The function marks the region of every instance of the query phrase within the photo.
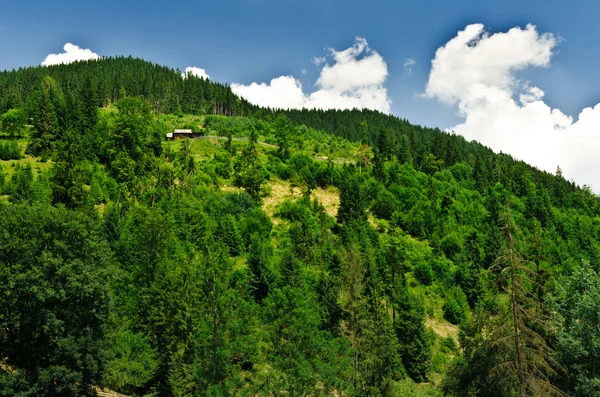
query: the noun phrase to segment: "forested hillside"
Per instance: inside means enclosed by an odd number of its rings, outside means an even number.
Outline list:
[[[600,200],[590,189],[545,172],[456,136],[373,111],[285,111],[257,108],[234,96],[228,87],[132,58],[110,58],[97,61],[0,73],[0,210],[0,396],[92,396],[104,388],[130,396],[493,396],[600,395],[597,365],[600,355]],[[205,139],[164,141],[164,134],[176,127],[203,130]]]
[[[153,111],[160,113],[172,113],[242,115],[252,106],[236,97],[228,86],[193,76],[182,77],[179,71],[131,57],[126,58],[122,57],[112,58],[108,57],[96,62],[77,62],[67,65],[59,65],[47,67],[32,67],[11,71],[0,72],[0,112],[26,106],[33,93],[39,90],[42,81],[47,75],[58,83],[67,106],[72,107],[78,104],[80,97],[92,101],[99,107],[108,105],[126,96],[142,97],[150,103]]]

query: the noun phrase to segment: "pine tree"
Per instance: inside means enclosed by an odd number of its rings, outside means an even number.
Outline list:
[[[430,367],[431,355],[431,346],[426,334],[425,325],[425,315],[422,303],[418,301],[416,297],[407,290],[404,279],[404,275],[401,275],[397,285],[397,290],[394,295],[395,300],[393,304],[395,308],[395,329],[400,345],[400,352],[404,366],[409,375],[416,381],[421,382],[426,381]]]
[[[32,109],[31,114],[33,129],[30,142],[27,151],[36,156],[45,155],[49,155],[53,148],[53,142],[58,132],[58,120],[52,102],[50,95],[49,88],[42,86],[40,90],[32,98]]]
[[[274,123],[274,131],[277,139],[278,149],[277,153],[283,161],[289,157],[289,139],[293,132],[293,128],[286,116],[281,113],[277,118]]]
[[[81,124],[81,133],[83,134],[92,132],[98,120],[98,106],[97,91],[93,85],[92,79],[87,79],[84,84],[79,97]]]
[[[60,150],[58,151],[57,160],[53,167],[52,186],[53,203],[64,203],[68,208],[72,208],[82,204],[84,200],[84,196],[83,183],[81,179],[81,171],[77,166],[77,162],[81,153],[81,148],[80,139],[77,133],[72,130],[68,130],[63,138]]]
[[[503,377],[508,376],[516,378],[518,394],[522,397],[532,394],[542,396],[565,396],[563,392],[552,384],[551,380],[561,368],[554,358],[554,353],[546,341],[546,337],[551,331],[551,318],[533,289],[536,284],[536,275],[530,263],[523,258],[517,239],[518,230],[506,197],[505,210],[503,216],[502,238],[503,242],[502,253],[491,270],[497,274],[502,289],[508,299],[507,305],[493,324],[490,333],[490,343],[497,348],[502,358],[501,362],[491,370],[490,375]]]

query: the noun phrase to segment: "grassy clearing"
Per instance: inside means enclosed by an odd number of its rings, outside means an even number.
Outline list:
[[[302,196],[302,192],[300,188],[287,181],[273,180],[268,183],[269,195],[263,199],[263,208],[268,215],[273,219],[278,206],[287,199],[297,200]],[[327,189],[319,188],[314,189],[311,193],[311,199],[317,199],[324,207],[326,212],[331,216],[335,217],[339,208],[340,200],[338,190],[332,187],[325,188]]]
[[[32,168],[35,177],[37,177],[41,171],[47,171],[52,165],[51,159],[46,162],[40,162],[38,157],[27,156],[19,160],[0,160],[0,165],[4,173],[9,177],[12,175],[17,164],[23,166],[29,164]]]
[[[399,382],[395,382],[392,387],[393,391],[392,395],[396,396],[411,397],[442,397],[442,393],[436,388],[435,383],[437,382],[420,383],[416,383],[408,378],[404,380]]]
[[[0,160],[0,165],[2,170],[8,178],[13,174],[14,170],[18,164],[22,166],[29,164],[33,171],[35,177],[37,177],[41,171],[45,171],[52,167],[52,163],[51,159],[46,162],[41,162],[39,157],[34,157],[24,154],[28,143],[28,140],[25,138],[18,138],[17,142],[21,150],[21,153],[24,157],[18,160]]]
[[[162,115],[157,115],[158,120],[164,123],[164,124],[169,131],[173,131],[175,129],[182,129],[186,128],[191,129],[195,131],[199,131],[203,128],[204,124],[204,116],[198,116],[186,114],[166,114]]]
[[[458,342],[459,326],[451,324],[447,321],[438,319],[433,317],[426,317],[425,322],[426,326],[430,328],[439,336],[443,338],[451,337]]]
[[[278,218],[275,215],[279,206],[287,199],[294,200],[301,198],[302,192],[300,188],[291,184],[290,182],[276,179],[269,181],[265,188],[267,195],[263,198],[262,205],[263,210],[269,215],[275,225],[279,224]],[[311,199],[317,199],[321,205],[325,208],[326,213],[336,218],[340,203],[339,191],[333,187],[329,187],[325,189],[321,188],[314,189],[311,195]],[[223,185],[220,189],[225,192],[239,192],[243,189],[228,185]]]

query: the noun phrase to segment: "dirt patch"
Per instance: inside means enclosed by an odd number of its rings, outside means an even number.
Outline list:
[[[242,191],[243,189],[234,186],[228,185],[224,185],[220,187],[220,190],[227,193],[238,193]]]
[[[302,196],[302,190],[296,186],[292,186],[288,181],[272,180],[266,186],[267,193],[262,202],[262,209],[271,217],[274,224],[279,224],[278,220],[274,216],[277,210],[277,207],[287,199],[296,200]],[[317,199],[324,208],[326,213],[336,218],[340,203],[340,198],[338,190],[332,186],[325,188],[317,188],[312,191],[311,196],[311,200]],[[220,190],[224,192],[241,192],[243,189],[228,185],[220,186]]]
[[[315,189],[312,193],[311,198],[317,198],[319,202],[323,205],[327,214],[331,216],[336,217],[340,204],[340,198],[339,191],[333,187],[328,187],[324,189],[320,188]]]
[[[302,196],[301,188],[292,186],[289,182],[277,180],[270,183],[269,182],[270,194],[263,199],[263,210],[273,218],[278,206],[285,200],[288,199],[296,200]],[[319,203],[324,207],[327,214],[334,217],[337,216],[340,202],[339,193],[336,189],[332,187],[326,188],[317,188],[312,191],[311,196],[311,200],[318,199]]]
[[[122,394],[106,389],[102,389],[98,387],[93,387],[97,393],[99,397],[129,397],[127,396]]]
[[[435,318],[427,317],[425,321],[425,324],[436,332],[437,335],[444,338],[450,336],[456,341],[458,340],[459,327],[450,323],[446,321],[439,320]]]

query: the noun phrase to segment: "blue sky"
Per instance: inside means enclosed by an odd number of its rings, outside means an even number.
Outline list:
[[[357,36],[366,39],[369,51],[356,56],[357,60],[375,53],[380,55],[388,69],[383,86],[391,103],[390,112],[412,122],[446,129],[465,124],[464,136],[480,140],[498,150],[510,151],[511,145],[492,146],[497,140],[475,134],[472,130],[483,126],[457,114],[459,106],[467,106],[468,112],[476,112],[466,94],[455,91],[453,100],[443,101],[439,90],[431,88],[430,95],[423,96],[432,80],[432,62],[438,49],[457,36],[458,32],[475,23],[482,24],[487,35],[506,32],[515,26],[525,31],[527,24],[534,24],[539,35],[534,44],[540,47],[543,33],[551,33],[554,39],[551,57],[542,61],[529,59],[518,65],[510,65],[502,72],[512,79],[511,89],[501,86],[515,98],[528,87],[538,87],[544,92],[543,103],[552,109],[556,108],[576,122],[581,111],[600,102],[600,88],[597,67],[600,63],[600,28],[597,21],[600,10],[600,1],[578,1],[576,6],[563,1],[433,1],[425,2],[246,0],[187,2],[182,1],[148,2],[129,0],[96,2],[52,1],[21,1],[3,0],[0,15],[0,70],[40,64],[49,53],[62,53],[64,44],[69,42],[102,55],[131,55],[184,70],[188,65],[203,68],[213,80],[244,85],[269,82],[278,76],[291,76],[301,85],[306,96],[320,88],[314,85],[322,75],[323,65],[318,66],[311,60],[329,54],[328,64],[335,64],[330,48],[340,52],[353,46]],[[589,160],[585,165],[567,166],[567,175],[600,191],[600,181],[580,170],[594,165]],[[550,168],[553,161],[516,151],[520,157],[543,168]],[[502,48],[492,53],[500,60],[515,55]],[[410,73],[403,67],[409,57],[417,62]],[[455,79],[455,75],[443,75],[448,80]],[[517,33],[514,40],[526,37]],[[498,82],[483,81],[491,86]],[[512,88],[516,81],[520,88]]]

